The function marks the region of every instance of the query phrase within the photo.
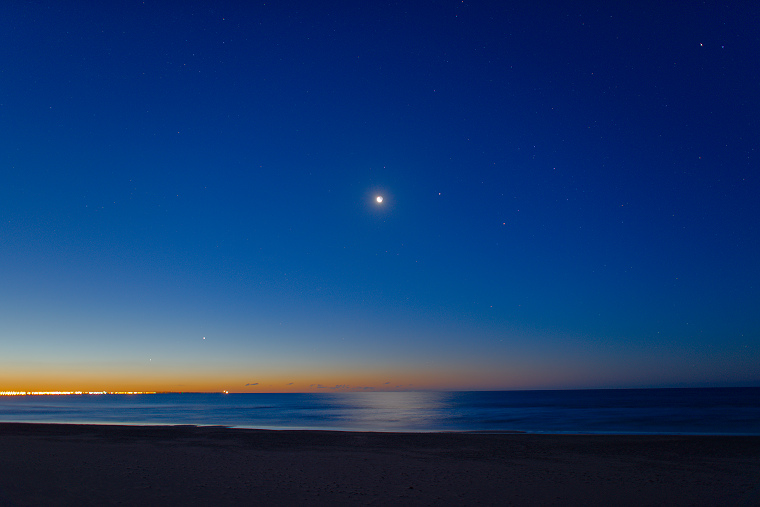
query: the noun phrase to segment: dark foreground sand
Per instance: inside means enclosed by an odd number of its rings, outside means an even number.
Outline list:
[[[245,430],[210,427],[158,427],[20,424],[0,424],[0,506],[53,505],[558,505],[760,505],[760,437],[682,436],[606,436],[507,434],[415,434]]]

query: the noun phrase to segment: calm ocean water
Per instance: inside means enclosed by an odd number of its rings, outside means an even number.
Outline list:
[[[704,389],[649,389],[469,392],[376,392],[308,394],[205,394],[199,393],[132,395],[31,396],[0,397],[0,422],[31,422],[219,425],[237,427],[271,429],[320,429],[362,431],[520,431],[542,433],[666,433],[689,434],[760,434],[760,388],[708,388]]]

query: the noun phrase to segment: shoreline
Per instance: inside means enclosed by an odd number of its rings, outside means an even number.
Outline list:
[[[743,505],[760,504],[760,436],[620,435],[505,433],[400,433],[309,430],[269,430],[203,426],[0,423],[0,505],[409,505]]]
[[[298,426],[289,427],[229,425],[219,424],[172,423],[162,422],[137,422],[121,421],[117,422],[101,421],[73,421],[69,422],[49,421],[0,421],[0,428],[4,425],[57,426],[111,426],[138,427],[151,428],[155,427],[178,428],[214,428],[249,431],[338,433],[395,434],[458,434],[481,435],[536,435],[559,436],[608,436],[612,437],[643,436],[726,437],[753,437],[760,438],[760,432],[752,433],[730,432],[706,432],[624,431],[591,431],[495,430],[440,429],[420,430],[407,429],[403,430],[352,428],[341,428]]]

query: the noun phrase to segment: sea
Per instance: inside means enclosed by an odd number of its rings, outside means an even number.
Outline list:
[[[760,387],[702,388],[440,392],[341,392],[310,394],[256,394],[192,393],[0,396],[0,422],[154,425],[187,425],[290,430],[302,429],[321,430],[398,432],[499,432],[613,434],[687,434],[760,435]]]

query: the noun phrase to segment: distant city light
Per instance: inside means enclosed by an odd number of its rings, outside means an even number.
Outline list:
[[[28,396],[43,395],[125,395],[148,394],[156,394],[156,392],[137,392],[129,391],[117,392],[97,391],[93,392],[77,391],[0,391],[0,396],[23,396],[30,395]]]

